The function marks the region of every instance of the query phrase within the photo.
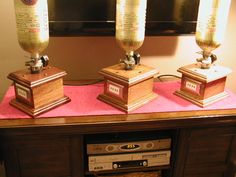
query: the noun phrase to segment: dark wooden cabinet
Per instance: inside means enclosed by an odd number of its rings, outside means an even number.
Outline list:
[[[180,139],[182,139],[181,143],[184,143],[184,145],[181,149],[180,147],[175,159],[181,159],[176,165],[177,167],[175,177],[220,177],[229,177],[227,174],[227,170],[231,160],[231,156],[232,152],[236,150],[236,146],[233,142],[236,135],[236,127],[227,126],[227,127],[196,128],[188,129],[181,130]]]
[[[1,159],[5,165],[7,177],[85,177],[94,176],[94,174],[88,171],[88,161],[86,153],[86,143],[89,138],[95,138],[100,134],[108,137],[112,134],[126,133],[128,138],[130,134],[137,134],[137,136],[148,133],[165,134],[171,137],[172,141],[171,152],[171,161],[170,165],[148,168],[141,168],[119,171],[110,171],[109,173],[144,171],[157,171],[162,170],[162,177],[235,177],[236,171],[236,110],[226,110],[224,111],[209,111],[173,113],[162,113],[103,116],[93,116],[62,118],[54,118],[15,120],[2,120],[0,128],[1,144]],[[103,172],[96,175],[103,175]]]
[[[24,136],[17,136],[13,137],[5,142],[3,148],[6,170],[8,176],[21,177],[69,177],[78,176],[79,173],[83,177],[83,151],[82,153],[83,145],[81,136],[72,137],[70,136],[52,136],[42,137],[35,135],[26,135]]]

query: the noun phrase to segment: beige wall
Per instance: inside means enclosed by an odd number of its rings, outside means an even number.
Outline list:
[[[67,79],[82,79],[95,78],[99,77],[97,73],[102,68],[109,65],[116,64],[123,55],[123,51],[119,49],[113,37],[70,37],[68,38],[51,38],[49,46],[45,52],[49,55],[50,59],[52,65],[65,69],[68,73]],[[150,65],[159,69],[161,74],[179,74],[176,71],[180,66],[194,62],[197,57],[200,57],[196,53],[199,49],[195,42],[194,36],[182,36],[178,37],[146,37],[144,44],[139,51],[142,57],[141,62],[145,64]],[[18,45],[17,41],[15,21],[13,5],[13,0],[0,0],[0,59],[0,100],[11,82],[6,78],[9,72],[24,68],[24,62],[26,59],[27,53],[23,52]],[[218,55],[218,63],[229,67],[236,72],[235,58],[236,54],[236,0],[232,0],[227,30],[223,45],[214,52]],[[234,72],[228,77],[227,86],[236,93],[236,84],[234,83],[236,74]]]

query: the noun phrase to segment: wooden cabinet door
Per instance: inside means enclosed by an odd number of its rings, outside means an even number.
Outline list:
[[[236,177],[236,134],[233,139],[233,141],[231,147],[231,151],[229,155],[228,166],[227,171],[225,177]]]
[[[8,177],[76,177],[83,177],[83,164],[82,139],[78,137],[74,138],[64,137],[54,137],[32,138],[23,138],[21,136],[18,140],[16,139],[8,141],[4,146],[5,155],[5,159],[6,172]]]
[[[229,169],[228,167],[232,160],[232,151],[236,149],[234,141],[236,133],[236,127],[219,127],[215,128],[208,128],[186,129],[182,129],[179,137],[178,148],[174,169],[174,177],[230,177],[227,176]]]

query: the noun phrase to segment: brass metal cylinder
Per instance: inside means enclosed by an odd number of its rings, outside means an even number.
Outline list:
[[[48,14],[48,9],[47,0],[14,0],[17,29],[18,41],[22,49],[31,54],[31,58],[38,58],[40,53],[45,49],[47,48],[49,41],[49,35]]]
[[[220,46],[223,40],[223,38],[225,31],[230,4],[231,0],[200,0],[199,10],[198,15],[196,33],[196,41],[200,48],[203,50],[206,57],[209,57],[212,51]]]
[[[120,47],[125,50],[127,54],[128,54],[140,48],[143,43],[145,35],[145,30],[146,12],[147,0],[117,0],[116,3],[116,39]]]

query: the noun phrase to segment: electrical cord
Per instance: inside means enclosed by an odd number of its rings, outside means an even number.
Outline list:
[[[162,74],[164,75],[160,75],[155,78],[157,79],[162,82],[163,82],[162,78],[167,77],[173,77],[179,79],[181,79],[181,77],[173,74]]]

